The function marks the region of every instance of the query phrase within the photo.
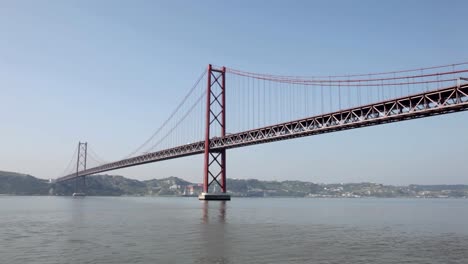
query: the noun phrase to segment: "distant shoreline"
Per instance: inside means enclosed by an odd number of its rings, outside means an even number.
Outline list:
[[[379,197],[375,196],[357,197],[312,197],[290,196],[268,196],[264,197],[258,196],[232,196],[233,198],[250,199],[313,199],[374,199],[390,199],[395,200],[400,199],[429,200],[429,199],[433,200],[437,199],[438,200],[461,200],[468,199],[468,197]],[[197,198],[197,196],[189,196],[169,195],[165,196],[151,195],[87,195],[84,197],[93,197],[114,198],[118,197],[125,198],[123,197],[136,198]],[[0,197],[74,197],[70,195],[39,195],[7,194],[0,194]]]
[[[228,193],[233,197],[242,198],[330,198],[351,198],[355,199],[362,198],[408,198],[419,199],[434,198],[438,199],[455,198],[468,198],[468,185],[455,184],[447,185],[420,185],[396,186],[368,182],[327,184],[292,180],[282,181],[265,181],[254,179],[239,179],[227,178]],[[202,191],[202,185],[198,183],[191,183],[180,178],[171,176],[166,178],[146,180],[142,181],[115,175],[95,175],[86,178],[86,186],[77,186],[73,180],[57,183],[50,183],[32,176],[18,173],[0,171],[0,196],[72,196],[73,193],[82,192],[89,196],[116,197],[124,196],[133,197],[197,197]]]

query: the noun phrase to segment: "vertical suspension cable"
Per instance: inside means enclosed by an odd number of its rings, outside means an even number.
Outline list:
[[[452,72],[455,72],[455,64],[452,64]],[[457,86],[457,82],[455,79],[454,84],[454,86]]]
[[[260,127],[261,123],[260,119],[261,111],[260,113],[261,105],[261,100],[260,96],[261,92],[260,87],[260,81],[261,80],[257,79],[257,110],[257,128]]]
[[[274,122],[278,122],[282,121],[282,119],[284,115],[284,97],[283,92],[284,94],[283,87],[283,83],[278,83],[279,90],[277,90],[278,94],[279,108],[280,109],[279,114],[279,120]]]
[[[306,87],[305,83],[303,83],[304,100],[304,117],[307,117],[308,115],[308,89]]]
[[[375,90],[376,86],[374,82],[372,85],[372,86],[369,87],[369,91],[370,95],[369,97],[368,104],[373,103],[371,102],[376,102],[377,100],[375,98]]]
[[[251,125],[250,129],[253,129],[255,121],[254,108],[254,101],[255,97],[254,96],[254,92],[255,90],[253,86],[254,84],[254,80],[252,77],[252,84],[250,97],[251,107],[250,105],[251,113]]]
[[[319,93],[317,91],[318,89],[319,88],[314,85],[312,86],[313,88],[313,96],[312,94],[313,100],[313,111],[312,115],[314,116],[317,115],[318,109],[318,104],[317,95],[315,94]]]
[[[424,82],[423,84],[423,79],[424,78],[420,77],[420,80],[422,88],[421,91],[425,91]],[[421,74],[420,74],[422,77],[423,73],[423,69],[420,70]]]
[[[267,81],[263,80],[263,125],[261,126],[265,126],[266,124],[266,90],[265,92],[266,88],[266,82]]]
[[[244,97],[244,117],[243,126],[243,130],[247,130],[248,126],[249,122],[250,124],[249,111],[250,113],[249,108],[250,103],[249,98],[249,90],[250,92],[249,85],[249,81],[248,77],[244,77],[245,92]]]
[[[351,98],[351,87],[348,85],[346,88],[348,96],[347,95],[348,99],[348,104],[347,108],[351,108],[352,107]],[[350,82],[350,77],[348,77],[348,84],[350,83],[349,80]]]
[[[333,112],[333,103],[332,98],[333,86],[331,84],[331,77],[329,77],[330,86],[329,87],[329,112]]]
[[[407,79],[407,90],[408,96],[410,93],[410,81],[408,77]]]
[[[324,105],[323,90],[323,85],[321,82],[321,114],[324,114]]]
[[[380,88],[381,90],[381,96],[380,101],[384,101],[385,97],[385,93],[383,92],[385,92],[383,84],[383,80],[382,79]]]
[[[291,119],[294,113],[293,104],[292,102],[293,98],[293,90],[292,85],[290,82],[287,87],[288,87],[288,93],[289,95],[287,100],[287,104],[289,104],[289,115],[287,115],[287,119]]]
[[[338,82],[338,96],[339,100],[337,101],[339,101],[338,106],[339,104],[339,110],[340,110],[342,109],[341,104],[341,82]]]
[[[358,99],[357,103],[360,107],[361,103],[361,90],[360,81],[358,81],[357,92],[358,96],[357,100]]]

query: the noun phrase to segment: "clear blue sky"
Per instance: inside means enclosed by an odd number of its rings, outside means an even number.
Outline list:
[[[95,151],[108,160],[120,158],[130,152],[153,132],[169,114],[208,63],[251,71],[290,75],[346,74],[404,69],[468,61],[468,36],[466,28],[467,1],[57,1],[11,1],[0,1],[0,170],[24,172],[44,178],[53,178],[62,172],[79,140],[88,141]],[[468,112],[312,137],[228,151],[228,177],[276,180],[292,179],[319,182],[350,182],[367,181],[391,184],[468,183]],[[110,172],[137,179],[161,178],[171,175],[198,182],[202,180],[202,157],[198,156]]]

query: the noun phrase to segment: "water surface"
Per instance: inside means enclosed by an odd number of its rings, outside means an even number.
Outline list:
[[[236,198],[229,202],[201,202],[194,198],[126,197],[88,197],[82,198],[60,197],[24,197],[0,196],[0,263],[165,263],[459,263],[468,264],[468,199],[326,199],[262,198],[258,199]]]

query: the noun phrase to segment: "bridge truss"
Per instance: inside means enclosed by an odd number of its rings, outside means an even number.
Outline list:
[[[209,139],[209,153],[218,153],[227,149],[237,148],[246,146],[321,134],[351,129],[402,121],[451,113],[468,110],[468,84],[460,85],[411,95],[339,111],[296,120],[279,124],[213,138]],[[144,154],[76,172],[57,179],[58,182],[85,176],[128,167],[205,153],[207,149],[206,140],[187,144],[168,149]]]

